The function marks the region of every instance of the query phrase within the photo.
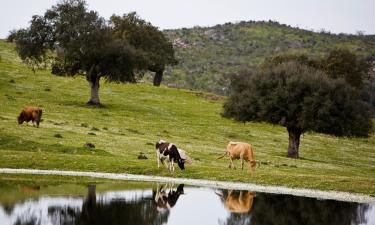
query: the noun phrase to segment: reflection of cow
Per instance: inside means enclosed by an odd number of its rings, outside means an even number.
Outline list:
[[[220,197],[228,211],[234,213],[249,213],[251,210],[253,203],[253,199],[255,195],[255,193],[247,191],[243,191],[223,190],[222,193],[215,193]]]
[[[162,185],[160,189],[158,186],[157,190],[153,190],[153,198],[158,210],[168,209],[172,208],[175,205],[181,194],[184,194],[184,189],[183,191],[184,184],[181,184],[177,187],[176,191],[173,190],[171,185]]]
[[[30,186],[22,185],[21,187],[20,185],[20,190],[22,193],[29,194],[38,193],[40,190],[40,186]]]

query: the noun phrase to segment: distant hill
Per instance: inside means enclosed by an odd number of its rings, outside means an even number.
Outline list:
[[[256,68],[259,64],[263,62],[264,58],[271,55],[285,52],[292,53],[307,53],[316,56],[322,56],[327,53],[330,49],[337,47],[345,47],[357,53],[359,56],[375,58],[375,35],[361,35],[333,34],[324,31],[316,32],[295,28],[272,21],[266,22],[251,22],[228,23],[211,27],[196,27],[187,29],[165,30],[164,32],[172,41],[176,51],[176,55],[179,62],[178,65],[168,69],[165,74],[164,83],[169,86],[209,91],[221,94],[226,94],[228,82],[228,75],[234,72],[250,68]]]

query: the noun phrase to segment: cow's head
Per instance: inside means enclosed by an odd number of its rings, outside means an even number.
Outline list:
[[[22,124],[24,122],[23,113],[21,113],[17,118],[18,124]]]
[[[183,170],[185,169],[184,165],[185,161],[184,160],[180,158],[178,161],[178,165],[182,171]]]

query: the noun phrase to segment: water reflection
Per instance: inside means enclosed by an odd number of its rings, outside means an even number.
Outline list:
[[[217,194],[220,198],[225,206],[229,212],[234,213],[250,213],[253,204],[253,200],[256,193],[248,191],[240,190],[241,191],[233,190],[222,190],[221,193],[217,193]]]
[[[288,225],[298,225],[302,224],[317,225],[326,225],[339,224],[343,225],[364,224],[370,224],[369,217],[375,217],[375,207],[365,204],[352,203],[329,200],[320,200],[293,196],[269,194],[257,194],[252,203],[254,204],[253,211],[243,214],[233,211],[225,221],[220,221],[220,224],[230,225],[237,224],[265,225],[269,224]],[[241,198],[239,194],[237,198]]]
[[[174,190],[172,185],[170,184],[168,185],[162,185],[159,189],[159,185],[156,190],[153,190],[153,198],[157,207],[158,211],[168,210],[174,206],[179,198],[180,195],[184,193],[184,184],[179,184],[176,190]]]
[[[31,195],[31,197],[14,198],[14,200],[4,201],[6,194],[0,187],[0,225],[102,225],[106,224],[111,225],[130,224],[134,225],[149,224],[153,225],[164,224],[201,224],[210,225],[219,224],[223,225],[242,224],[249,224],[253,225],[262,224],[295,225],[299,224],[320,225],[373,225],[375,213],[375,205],[342,202],[273,194],[255,193],[248,191],[226,190],[215,190],[204,188],[186,187],[182,184],[178,185],[160,185],[150,184],[151,188],[144,188],[128,190],[98,192],[96,185],[90,185],[85,188],[85,193],[72,195],[65,195],[41,194],[43,187],[24,187],[18,188],[19,193]]]

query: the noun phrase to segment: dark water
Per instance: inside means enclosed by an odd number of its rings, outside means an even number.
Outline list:
[[[99,185],[80,186],[66,185],[30,186],[26,185],[0,186],[0,225],[68,225],[72,224],[81,225],[113,225],[128,224],[134,225],[149,224],[156,225],[160,224],[193,225],[230,225],[234,224],[273,225],[375,225],[375,204],[363,204],[314,199],[309,198],[231,190],[219,190],[186,186],[182,184],[178,185],[147,184],[137,185],[133,183],[129,186],[113,187],[107,185],[103,187]]]

